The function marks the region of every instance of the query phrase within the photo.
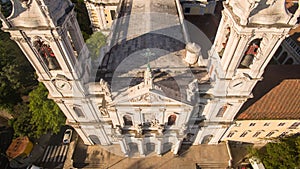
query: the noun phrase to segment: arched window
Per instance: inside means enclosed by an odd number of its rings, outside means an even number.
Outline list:
[[[173,114],[174,115],[170,115],[168,118],[168,125],[174,125],[176,121],[177,116]]]
[[[33,42],[33,44],[36,49],[43,60],[44,64],[45,63],[49,70],[57,70],[61,69],[59,65],[55,55],[49,44],[46,43],[46,42],[39,38],[39,39]]]
[[[286,53],[288,52],[283,52],[280,56],[278,60],[278,61],[281,65],[286,59],[288,54]]]
[[[225,105],[221,107],[218,112],[216,116],[217,117],[223,117],[224,114],[227,109],[227,105]]]
[[[277,59],[279,55],[282,51],[282,46],[279,46],[279,47],[276,51],[273,57]]]
[[[132,118],[128,115],[124,115],[123,117],[124,125],[128,126],[132,126],[133,125]]]
[[[99,139],[96,135],[90,135],[88,136],[93,143],[94,144],[101,144],[100,140]]]
[[[239,68],[249,68],[249,67],[253,62],[254,59],[257,54],[262,39],[255,39],[251,41],[243,57],[241,62],[240,63]]]
[[[75,113],[77,116],[78,117],[85,117],[81,109],[77,107],[73,107],[73,109]]]
[[[201,144],[208,144],[211,140],[213,137],[213,135],[205,135],[207,136],[203,137]]]

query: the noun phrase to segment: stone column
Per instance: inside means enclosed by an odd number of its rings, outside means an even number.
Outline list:
[[[226,73],[226,78],[230,78],[234,76],[235,71],[239,65],[240,62],[242,58],[244,53],[245,48],[249,47],[247,46],[250,36],[251,35],[242,35],[241,38],[237,38],[239,39],[238,44],[235,48],[235,46],[231,46],[235,49],[235,52],[232,53],[231,61],[228,66]]]
[[[163,143],[162,139],[157,139],[156,143],[157,142],[156,146],[157,144],[156,149],[157,155],[161,156],[162,155]]]
[[[182,142],[182,140],[178,140],[174,146],[173,150],[173,154],[176,155],[177,155],[177,154],[180,149]]]
[[[240,40],[240,36],[236,31],[231,28],[231,32],[227,43],[228,44],[225,49],[222,57],[221,61],[223,68],[224,72],[225,71],[229,69],[230,69],[230,64],[232,59],[233,60],[235,54],[236,48],[238,45]]]
[[[82,140],[83,140],[84,144],[88,145],[92,145],[91,141],[89,139],[84,132],[80,126],[81,125],[72,125],[72,126],[75,130],[78,135],[79,135]]]
[[[143,143],[143,139],[137,139],[138,141],[138,147],[140,155],[140,156],[144,157],[145,156],[145,152]]]
[[[122,137],[119,141],[120,147],[121,147],[121,151],[124,153],[125,157],[128,157],[128,152],[129,154],[128,149],[128,148],[126,144],[126,140],[123,138]]]

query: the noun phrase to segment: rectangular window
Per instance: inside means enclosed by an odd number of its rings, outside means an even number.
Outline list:
[[[255,133],[252,137],[258,137],[259,134],[260,136],[261,132],[259,131]]]
[[[272,131],[270,132],[265,136],[268,137],[272,136],[272,135],[276,132]]]
[[[229,138],[233,136],[234,134],[234,132],[230,132],[227,136]]]
[[[284,123],[279,123],[278,126],[284,126],[286,124]]]
[[[110,12],[112,20],[116,19],[115,18],[116,13],[115,10],[110,10]]]
[[[284,132],[280,134],[279,137],[283,137],[289,132]]]
[[[244,132],[240,135],[240,137],[244,137],[249,133],[246,131]]]
[[[250,126],[255,126],[256,123],[250,123],[249,127]]]
[[[300,124],[300,122],[296,122],[292,124],[289,128],[290,129],[296,129]]]
[[[187,7],[184,9],[184,13],[190,13],[190,9],[191,8]]]

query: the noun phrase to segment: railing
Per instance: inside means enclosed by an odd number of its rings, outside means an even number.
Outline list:
[[[285,43],[290,47],[296,52],[299,57],[300,55],[300,48],[298,44],[296,44],[296,43],[293,39],[288,37],[289,38],[287,38],[282,42]]]

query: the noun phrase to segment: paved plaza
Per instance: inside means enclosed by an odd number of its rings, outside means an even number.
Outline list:
[[[118,145],[114,146],[98,146],[100,145],[88,146],[84,145],[80,139],[74,151],[73,156],[73,168],[97,168],[102,169],[106,168],[113,169],[165,169],[169,168],[176,169],[196,169],[197,166],[203,169],[207,169],[211,168],[220,169],[228,167],[228,162],[230,159],[227,149],[226,144],[222,143],[218,145],[204,145],[190,146],[183,145],[181,151],[179,151],[178,156],[174,156],[171,152],[166,153],[160,157],[154,154],[147,157],[137,158],[133,157],[129,158],[120,156],[115,154],[113,153],[122,154]],[[112,153],[105,150],[107,149],[114,152]]]

